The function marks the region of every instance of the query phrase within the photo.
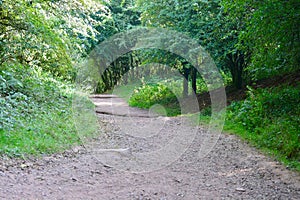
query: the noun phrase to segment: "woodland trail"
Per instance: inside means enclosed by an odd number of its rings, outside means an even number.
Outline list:
[[[217,142],[206,157],[199,157],[197,150],[201,147],[206,131],[204,127],[193,127],[184,123],[180,117],[163,117],[152,114],[147,111],[129,107],[122,99],[108,95],[98,95],[91,98],[97,107],[96,111],[101,127],[101,134],[89,148],[77,147],[62,154],[57,154],[34,160],[21,161],[2,158],[0,166],[0,199],[97,199],[101,200],[144,199],[171,200],[182,199],[186,200],[203,199],[300,199],[300,178],[299,173],[290,171],[278,163],[263,155],[243,141],[234,136],[225,133],[220,135]],[[148,160],[147,154],[165,146],[177,133],[187,135],[197,131],[191,145],[176,158],[177,152],[164,155],[168,152],[161,152],[160,162],[155,163],[155,156]],[[176,147],[183,148],[188,141],[180,140]],[[130,155],[142,155],[136,161],[131,159]],[[99,149],[109,149],[105,152]],[[165,166],[164,162],[171,164]],[[167,160],[171,157],[176,159]],[[105,156],[99,154],[108,154]]]

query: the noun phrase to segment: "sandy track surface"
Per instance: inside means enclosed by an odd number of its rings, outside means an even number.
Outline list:
[[[0,166],[0,199],[98,199],[103,200],[116,199],[148,199],[167,200],[185,199],[189,200],[198,199],[300,199],[300,178],[299,173],[291,172],[279,164],[266,157],[233,135],[222,134],[208,155],[201,157],[198,151],[202,144],[203,138],[207,133],[204,127],[193,127],[183,123],[182,118],[171,118],[149,115],[148,111],[131,108],[121,99],[114,96],[94,96],[92,99],[97,106],[96,111],[98,115],[101,127],[101,136],[83,147],[76,147],[64,153],[26,161],[2,158]],[[191,145],[177,157],[173,154],[162,155],[160,162],[153,166],[150,161],[146,163],[148,153],[164,147],[170,141],[180,133],[184,134],[196,132]],[[132,155],[144,155],[145,160],[141,157],[137,159],[142,162],[136,162],[131,159]],[[179,146],[183,147],[190,141],[180,140]],[[106,152],[102,149],[113,149]]]

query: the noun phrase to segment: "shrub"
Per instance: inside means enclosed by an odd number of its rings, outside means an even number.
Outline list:
[[[138,88],[134,90],[134,92],[132,95],[129,100],[129,105],[132,106],[142,108],[149,108],[155,104],[159,104],[165,106],[167,110],[167,115],[175,115],[180,113],[180,106],[177,100],[176,96],[167,86],[160,83],[156,84],[145,84]]]
[[[76,132],[76,128],[73,121],[72,104],[73,90],[69,83],[61,82],[55,79],[48,73],[43,72],[36,69],[27,68],[19,64],[10,63],[1,66],[3,70],[0,73],[0,147],[0,154],[6,154],[12,156],[22,156],[28,154],[40,154],[61,151],[71,145],[79,142],[79,138]],[[86,106],[90,106],[91,102],[85,101]],[[88,136],[91,130],[87,130]]]
[[[299,164],[300,158],[300,97],[300,85],[296,87],[288,86],[284,86],[273,88],[252,90],[254,89],[249,88],[247,100],[232,103],[228,109],[227,119],[229,123],[237,124],[243,127],[247,132],[246,138],[250,139],[257,145],[262,148],[267,149],[283,159],[287,159],[291,161],[297,161]]]

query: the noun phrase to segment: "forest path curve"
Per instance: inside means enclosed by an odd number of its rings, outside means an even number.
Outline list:
[[[205,158],[199,158],[195,150],[199,148],[199,143],[201,139],[201,133],[206,132],[204,127],[196,127],[199,131],[190,147],[179,158],[169,165],[158,170],[142,173],[135,173],[118,169],[104,163],[96,158],[93,152],[80,147],[74,148],[70,151],[30,161],[3,160],[0,166],[0,199],[98,199],[102,200],[115,199],[166,199],[170,200],[183,199],[189,200],[198,199],[300,199],[300,178],[299,173],[293,172],[263,155],[243,141],[232,135],[222,134],[211,152]],[[135,150],[148,151],[158,148],[152,141],[167,141],[181,125],[180,118],[170,118],[154,116],[147,111],[129,107],[123,100],[114,96],[94,96],[92,99],[97,107],[96,111],[101,125],[102,134],[98,140],[98,145],[116,146],[120,148],[129,146]],[[122,128],[128,124],[130,119],[141,126],[147,125],[149,120],[166,121],[166,127],[162,135],[155,139],[148,141],[144,138],[140,139],[139,143],[133,143],[132,137],[125,135]],[[113,110],[106,110],[110,105],[114,105]],[[192,130],[191,127],[184,127],[188,130]]]

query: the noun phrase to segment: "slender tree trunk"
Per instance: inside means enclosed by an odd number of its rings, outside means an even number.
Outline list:
[[[184,99],[185,98],[188,96],[188,83],[189,69],[187,68],[182,69],[184,70],[183,77],[183,91],[182,95]]]
[[[197,69],[196,68],[192,68],[191,74],[192,88],[195,94],[196,94],[197,90],[196,79],[197,81]]]
[[[129,66],[130,64],[129,68],[130,67],[131,80],[132,82],[135,78],[134,68],[133,57],[130,53],[129,56]]]
[[[102,80],[104,84],[103,92],[106,92],[104,91],[108,90],[109,85],[108,76],[108,69],[106,69],[102,75]]]
[[[111,89],[112,88],[114,84],[114,79],[113,81],[114,77],[113,79],[113,74],[109,68],[108,72],[109,76],[109,85],[108,89]]]
[[[135,59],[134,58],[135,61],[136,75],[137,78],[141,78],[138,76],[140,76],[139,63],[140,63],[137,55],[136,57],[134,53],[133,55]]]

